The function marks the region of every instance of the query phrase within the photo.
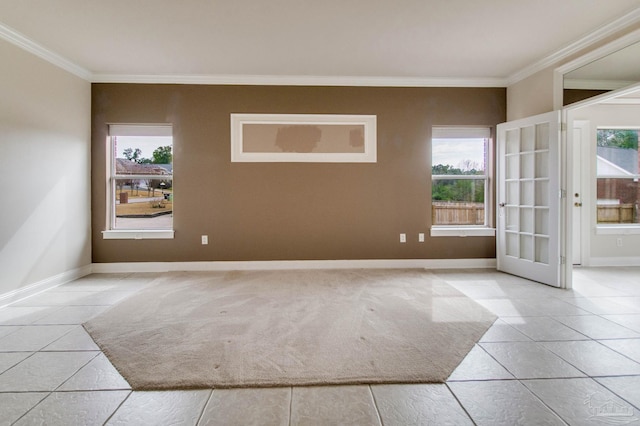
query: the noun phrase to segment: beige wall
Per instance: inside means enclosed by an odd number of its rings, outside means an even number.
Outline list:
[[[519,82],[512,85],[507,88],[507,120],[509,121],[531,116],[551,111],[553,110],[553,87],[554,82],[553,77],[553,68],[547,68]]]
[[[0,41],[0,139],[2,150],[0,157],[0,169],[2,173],[2,207],[0,211],[0,296],[19,291],[31,285],[91,264],[90,248],[90,84],[4,41]]]
[[[260,260],[474,258],[495,258],[495,239],[490,237],[429,238],[430,216],[430,134],[432,125],[495,125],[505,120],[506,89],[317,87],[93,84],[92,166],[93,170],[93,262]],[[174,124],[175,240],[103,240],[101,233],[105,228],[105,145],[108,123],[155,123]],[[287,163],[230,163],[230,113],[377,114],[378,162],[371,164]],[[426,243],[417,243],[419,231],[428,234]],[[209,245],[202,246],[199,237],[204,234],[209,235]],[[407,232],[408,242],[400,245],[398,235]]]

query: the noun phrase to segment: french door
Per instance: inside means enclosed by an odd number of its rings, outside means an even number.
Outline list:
[[[498,270],[557,287],[564,287],[560,231],[561,217],[561,198],[564,194],[560,189],[561,166],[560,133],[560,110],[549,113],[501,124],[497,128],[497,266]]]

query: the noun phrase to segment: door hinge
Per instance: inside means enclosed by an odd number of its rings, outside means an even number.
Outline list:
[[[559,192],[559,198],[566,198],[567,194],[566,190],[562,189],[560,189]]]
[[[566,257],[564,256],[560,256],[559,263],[561,265],[567,264],[566,263]]]
[[[566,122],[562,122],[561,121],[560,126],[561,131],[566,131],[567,129],[567,124]]]

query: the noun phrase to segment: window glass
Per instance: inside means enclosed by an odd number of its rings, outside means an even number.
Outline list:
[[[640,198],[640,154],[638,148],[638,129],[598,129],[597,134],[596,160],[597,180],[597,224],[626,224],[639,223],[638,207]]]
[[[440,225],[449,226],[482,226],[487,225],[486,193],[488,185],[487,168],[489,129],[483,128],[478,129],[460,128],[434,128],[432,143],[432,224],[436,226]]]
[[[170,129],[160,132],[152,126],[119,126],[112,129],[110,137],[111,149],[111,170],[109,202],[111,209],[110,230],[169,230],[173,228],[173,207],[174,201],[173,178],[173,143],[172,136],[161,133],[170,133]]]

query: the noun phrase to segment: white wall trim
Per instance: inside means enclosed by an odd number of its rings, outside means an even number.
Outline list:
[[[250,85],[271,86],[275,85],[300,86],[331,86],[394,87],[506,87],[507,81],[502,78],[437,78],[403,77],[348,76],[311,76],[289,75],[147,75],[93,74],[91,82],[96,83],[127,83],[150,84],[180,84],[203,85]]]
[[[52,64],[61,68],[85,80],[91,81],[92,74],[90,71],[76,64],[62,56],[33,41],[15,30],[1,23],[0,24],[0,39],[3,39],[47,61]]]
[[[620,236],[629,235],[636,235],[640,234],[640,227],[636,224],[627,224],[611,225],[597,224],[595,228],[595,235],[616,235]]]
[[[587,265],[590,267],[617,266],[640,266],[640,257],[591,257]]]
[[[462,227],[432,226],[430,230],[430,236],[435,237],[467,237],[484,236],[495,237],[496,233],[495,228],[485,227]]]
[[[376,269],[411,268],[440,269],[460,269],[481,268],[496,269],[496,259],[489,258],[487,259],[419,259],[341,260],[309,260],[287,261],[221,261],[199,262],[144,262],[122,263],[93,263],[92,272],[97,273],[159,272],[184,271],[220,271],[243,270],[281,270],[304,269],[359,269],[363,268]]]
[[[522,69],[507,77],[507,85],[512,85],[569,57],[590,46],[615,34],[629,26],[633,25],[640,22],[640,8],[637,8],[625,15],[593,31],[586,36],[577,40],[561,49]]]
[[[174,239],[175,230],[146,230],[142,229],[140,230],[112,230],[102,231],[103,239],[132,239],[136,240],[149,239]]]
[[[92,273],[92,265],[87,265],[82,267],[70,270],[34,283],[0,295],[0,308],[15,302],[26,298],[82,277]]]

